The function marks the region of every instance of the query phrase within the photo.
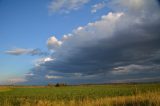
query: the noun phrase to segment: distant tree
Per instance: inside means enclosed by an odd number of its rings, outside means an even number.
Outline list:
[[[66,86],[68,85],[65,83],[56,83],[55,87],[59,87]]]
[[[58,83],[56,83],[55,87],[59,87],[61,85]]]

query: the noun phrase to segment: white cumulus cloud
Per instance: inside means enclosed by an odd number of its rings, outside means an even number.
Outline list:
[[[80,9],[83,5],[89,2],[91,0],[52,0],[52,1],[49,6],[49,7],[50,12],[54,12],[69,13],[71,11]]]
[[[50,37],[47,41],[47,44],[48,48],[52,50],[56,49],[56,48],[61,46],[62,42],[58,40],[55,36]]]

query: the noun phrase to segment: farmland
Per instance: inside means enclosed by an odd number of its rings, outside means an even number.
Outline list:
[[[103,85],[89,85],[69,86],[58,87],[40,86],[6,86],[0,87],[0,106],[56,106],[54,105],[61,106],[113,106],[120,106],[118,105],[127,106],[155,106],[159,106],[160,104],[160,84],[156,83],[158,84],[123,84]]]

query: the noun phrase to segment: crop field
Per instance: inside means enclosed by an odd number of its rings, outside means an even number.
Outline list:
[[[160,84],[115,84],[111,85],[89,85],[69,86],[55,87],[43,86],[39,87],[29,86],[12,86],[0,87],[0,106],[160,106]]]

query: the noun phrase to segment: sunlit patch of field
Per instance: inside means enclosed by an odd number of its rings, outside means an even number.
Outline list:
[[[4,92],[12,90],[11,88],[5,87],[0,87],[0,92]]]
[[[91,85],[71,86],[57,87],[39,86],[41,87],[35,86],[12,86],[4,88],[0,88],[6,90],[5,92],[0,92],[0,106],[160,106],[160,84],[118,84],[114,85]]]

